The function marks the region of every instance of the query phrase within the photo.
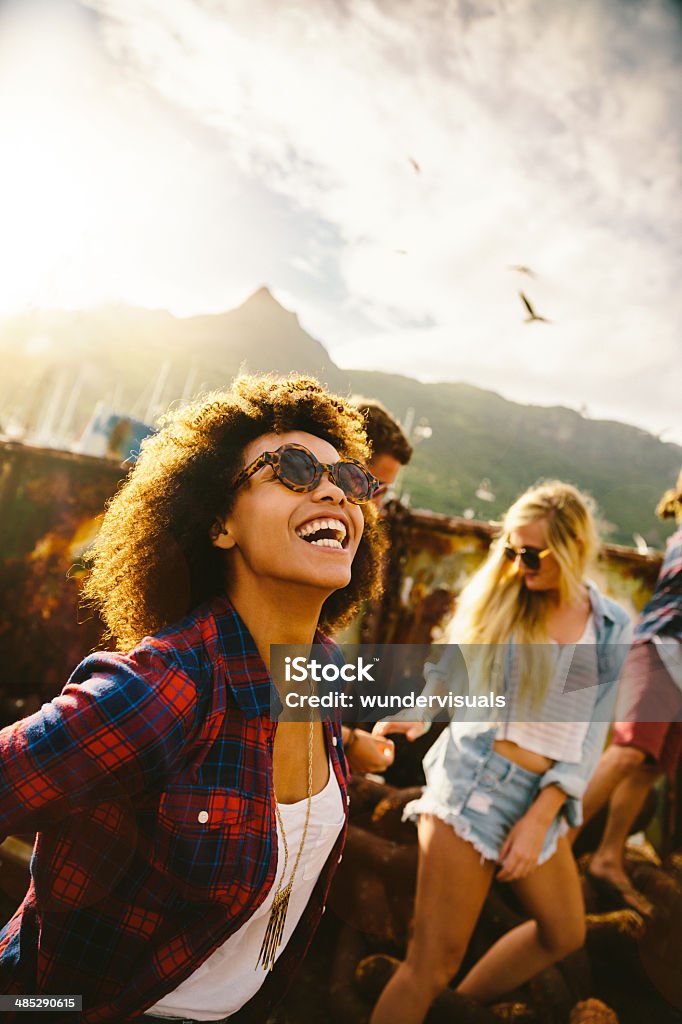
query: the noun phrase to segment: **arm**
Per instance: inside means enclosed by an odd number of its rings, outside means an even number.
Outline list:
[[[442,720],[441,716],[445,715],[451,720],[456,714],[453,708],[441,709],[436,698],[446,699],[449,695],[467,693],[469,686],[469,676],[468,667],[460,646],[455,644],[448,644],[437,664],[426,662],[424,668],[425,683],[420,696],[427,698],[427,707],[418,709],[419,719],[416,719],[414,710],[407,708],[397,713],[388,720],[375,723],[373,731],[374,736],[385,736],[391,733],[404,733],[409,741],[413,741],[426,734],[431,727],[433,720]]]
[[[536,867],[548,828],[565,802],[566,794],[555,785],[549,785],[541,790],[530,807],[509,832],[500,850],[499,863],[503,866],[496,876],[498,881],[509,882],[525,877]]]
[[[60,821],[64,815],[94,799],[108,799],[121,795],[129,797],[161,784],[171,771],[193,729],[197,703],[195,685],[180,670],[166,662],[155,648],[145,647],[129,655],[101,654],[88,657],[76,670],[60,695],[33,715],[0,731],[0,835],[37,830]]]
[[[394,743],[385,737],[378,737],[361,729],[349,727],[344,725],[342,729],[344,749],[352,771],[360,773],[373,772],[381,772],[390,766],[394,759]]]

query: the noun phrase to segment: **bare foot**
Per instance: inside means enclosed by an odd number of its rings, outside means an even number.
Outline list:
[[[587,877],[597,891],[603,896],[615,902],[619,905],[632,909],[646,917],[652,916],[654,908],[650,901],[640,892],[635,888],[622,867],[606,862],[600,862],[593,857],[586,871]]]

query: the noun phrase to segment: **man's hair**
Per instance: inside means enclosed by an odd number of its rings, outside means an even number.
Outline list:
[[[308,432],[331,443],[342,455],[366,461],[369,453],[361,414],[346,400],[327,392],[315,379],[297,375],[282,378],[254,375],[237,378],[228,390],[210,394],[167,415],[159,432],[144,440],[138,461],[106,510],[98,537],[90,554],[92,568],[84,588],[84,597],[98,610],[120,649],[128,650],[144,637],[179,619],[198,605],[226,591],[229,581],[229,554],[210,543],[211,526],[228,515],[235,499],[234,481],[243,466],[244,447],[265,433]],[[362,506],[365,522],[363,536],[353,561],[350,584],[327,597],[322,609],[319,626],[331,631],[348,621],[360,603],[380,589],[380,565],[385,542],[373,502]]]
[[[352,396],[351,402],[363,416],[365,423],[365,428],[371,451],[371,459],[386,453],[405,466],[409,462],[413,453],[413,448],[407,436],[401,426],[380,401],[359,396]]]

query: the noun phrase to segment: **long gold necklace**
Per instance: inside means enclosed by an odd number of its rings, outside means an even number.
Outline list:
[[[256,968],[262,964],[264,970],[270,970],[274,968],[277,952],[281,944],[287,911],[295,877],[302,854],[307,835],[311,810],[314,724],[311,720],[309,730],[308,759],[308,786],[306,815],[302,837],[289,882],[284,886],[289,856],[286,835],[278,803],[275,803],[277,821],[281,832],[284,849],[284,866],[271,909]]]

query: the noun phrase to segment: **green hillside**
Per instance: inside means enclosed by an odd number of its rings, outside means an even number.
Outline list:
[[[98,400],[135,417],[155,415],[182,397],[225,385],[242,368],[283,373],[292,370],[314,373],[335,389],[377,396],[401,419],[413,408],[415,423],[426,417],[433,435],[416,447],[415,456],[401,480],[413,506],[453,515],[467,513],[481,519],[497,518],[522,489],[542,476],[567,479],[590,492],[598,503],[605,535],[612,542],[632,545],[635,531],[656,547],[661,547],[670,529],[654,517],[653,508],[665,487],[672,486],[682,461],[682,447],[661,441],[643,430],[620,423],[590,420],[567,408],[528,406],[511,402],[492,392],[460,383],[424,384],[406,377],[378,372],[343,370],[334,365],[323,345],[304,331],[294,313],[285,309],[262,287],[237,309],[222,314],[178,319],[167,312],[118,306],[75,312],[33,312],[0,322],[0,351],[4,371],[0,394],[0,426],[21,424],[29,439],[45,421],[46,411],[53,407],[50,443],[68,446],[78,439]],[[475,493],[486,477],[495,500],[483,502]]]
[[[459,383],[425,384],[387,374],[350,372],[352,389],[377,396],[402,417],[409,406],[415,409],[416,420],[426,416],[433,431],[432,437],[417,446],[412,463],[403,471],[403,485],[410,495],[411,505],[449,514],[460,514],[471,508],[477,518],[498,518],[520,491],[541,477],[560,477],[588,491],[597,500],[603,532],[611,542],[633,546],[633,532],[641,533],[652,546],[660,547],[672,529],[656,517],[653,510],[663,490],[674,483],[682,461],[682,447],[664,443],[641,429],[620,423],[587,419],[572,410],[560,407],[525,406],[506,400],[494,393]],[[489,479],[494,502],[481,501],[474,495],[483,477]]]

